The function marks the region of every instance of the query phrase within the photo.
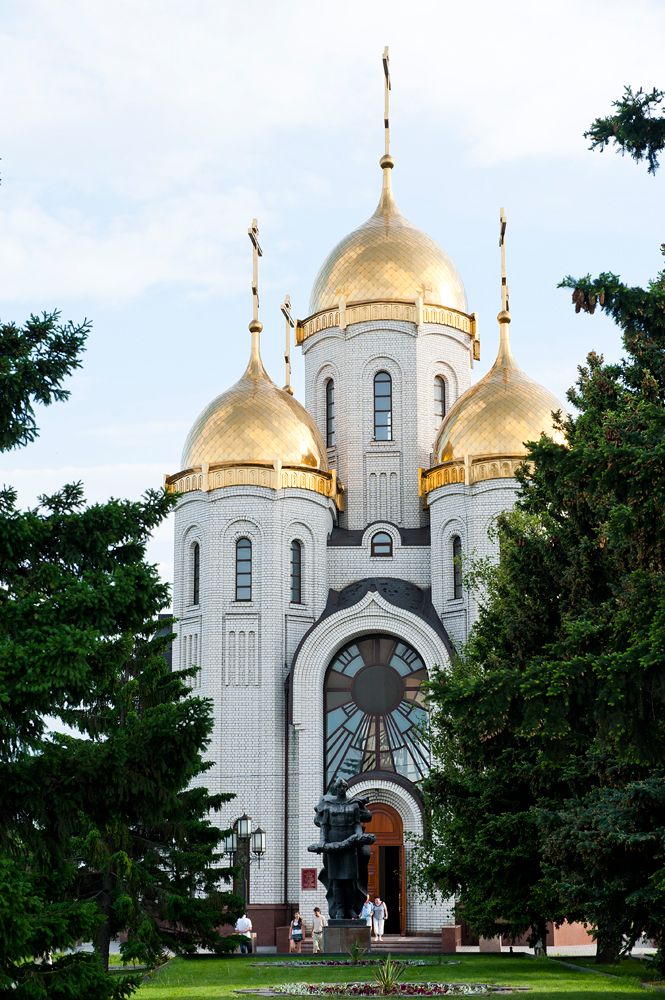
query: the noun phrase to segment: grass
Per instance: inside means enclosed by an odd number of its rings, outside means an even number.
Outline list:
[[[658,980],[659,976],[651,961],[646,960],[624,959],[617,963],[609,965],[594,965],[594,957],[563,957],[554,961],[563,962],[575,965],[579,968],[593,969],[600,972],[623,978],[635,979],[642,982]]]
[[[564,993],[566,1000],[582,1000],[597,996],[609,1000],[646,992],[640,985],[640,977],[647,963],[629,962],[616,967],[603,967],[603,971],[613,971],[617,967],[617,979],[583,971],[583,960],[573,960],[573,964],[580,964],[580,972],[546,958],[532,959],[519,956],[462,954],[456,957],[461,964],[409,968],[403,979],[413,982],[425,980],[476,983],[483,982],[530,987],[531,992],[524,995],[524,1000],[555,1000]],[[271,968],[269,963],[263,968],[253,968],[250,963],[257,957],[234,956],[226,959],[175,959],[153,974],[148,982],[135,995],[138,1000],[217,1000],[221,997],[234,997],[233,990],[266,987],[280,983],[297,981],[326,982],[371,981],[372,969],[354,968]],[[269,961],[270,956],[260,956],[260,961]],[[634,973],[629,972],[628,965],[636,967]]]

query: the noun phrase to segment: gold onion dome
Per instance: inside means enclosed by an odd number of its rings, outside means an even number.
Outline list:
[[[510,349],[509,334],[510,313],[503,311],[498,316],[501,332],[500,346],[495,363],[488,374],[464,393],[455,403],[445,418],[438,433],[434,448],[435,464],[464,460],[468,456],[478,457],[501,456],[523,456],[527,453],[523,442],[538,440],[543,432],[559,443],[564,443],[563,434],[553,429],[552,412],[565,411],[554,395],[526,375],[517,365]]]
[[[262,363],[259,348],[260,322],[254,321],[249,325],[252,332],[252,348],[248,367],[238,382],[211,402],[196,420],[185,442],[181,463],[182,470],[200,468],[205,462],[210,465],[255,463],[269,465],[279,461],[284,465],[328,472],[327,452],[320,431],[309,414],[295,398],[272,382]]]
[[[449,307],[467,314],[468,306],[464,286],[455,265],[435,240],[412,224],[399,212],[392,193],[391,172],[394,162],[390,156],[384,156],[381,161],[383,172],[383,190],[377,209],[370,219],[343,239],[330,253],[318,273],[311,293],[309,315],[337,306],[342,296],[349,303],[368,301],[413,301],[420,296],[424,302]]]

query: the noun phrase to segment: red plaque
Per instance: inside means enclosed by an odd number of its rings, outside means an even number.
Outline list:
[[[315,890],[317,887],[317,870],[314,868],[301,868],[301,886],[302,890]]]

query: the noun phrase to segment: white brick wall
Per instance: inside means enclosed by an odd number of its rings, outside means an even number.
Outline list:
[[[436,433],[434,425],[434,377],[441,374],[447,381],[447,409],[470,384],[470,338],[459,330],[431,324],[420,327],[408,322],[383,320],[355,324],[342,331],[336,328],[323,330],[308,338],[303,344],[306,378],[306,404],[325,436],[325,388],[329,377],[335,379],[335,422],[336,444],[333,462],[346,489],[344,524],[350,528],[361,529],[374,518],[385,518],[407,527],[417,527],[428,522],[417,495],[417,471],[419,467],[428,467]],[[393,441],[373,441],[374,411],[373,381],[376,372],[389,371],[393,382]],[[386,474],[386,507],[380,507],[380,482],[376,482],[377,500],[373,502],[369,476],[378,476]]]
[[[267,852],[260,869],[251,867],[251,901],[261,903],[283,902],[286,874],[288,902],[298,902],[307,920],[314,905],[326,906],[323,889],[301,892],[300,868],[318,867],[318,857],[307,852],[307,845],[319,838],[313,811],[323,789],[323,682],[331,658],[345,643],[362,634],[386,631],[416,648],[429,669],[448,666],[446,647],[435,630],[417,615],[391,605],[379,593],[369,592],[353,607],[336,612],[314,627],[326,605],[329,588],[339,590],[359,579],[375,576],[398,578],[432,590],[433,602],[454,641],[463,644],[477,612],[477,600],[467,592],[457,601],[452,595],[452,537],[459,534],[465,555],[494,553],[486,531],[493,517],[514,503],[515,480],[487,481],[470,486],[455,483],[429,494],[429,510],[423,510],[418,494],[418,467],[429,467],[436,430],[434,418],[434,377],[445,376],[448,408],[469,385],[469,338],[455,329],[382,320],[319,332],[304,343],[308,407],[325,435],[325,382],[334,377],[336,446],[328,452],[346,490],[346,514],[339,519],[344,528],[365,529],[361,545],[327,546],[337,513],[331,501],[307,490],[238,486],[185,494],[176,510],[174,612],[180,620],[174,651],[174,669],[195,662],[202,667],[197,690],[213,701],[215,725],[207,756],[214,766],[201,778],[211,790],[237,793],[215,821],[226,827],[245,811],[267,831]],[[399,811],[406,832],[422,833],[422,819],[415,796],[398,784],[370,777],[351,788],[354,795],[367,789]],[[373,442],[373,378],[380,369],[389,371],[393,380],[393,441]],[[432,933],[453,920],[452,901],[438,899],[422,903],[408,894],[407,930]],[[235,602],[235,544],[243,536],[252,541],[253,592],[251,602]],[[302,604],[290,602],[290,544],[294,538],[302,543]],[[431,545],[402,545],[399,528],[417,528],[431,522]],[[392,557],[371,557],[371,537],[380,529],[393,537]],[[200,599],[193,606],[193,545],[200,545]],[[285,679],[292,668],[293,725],[286,725]],[[288,867],[284,871],[284,843],[288,849]],[[288,817],[283,813],[288,783]]]

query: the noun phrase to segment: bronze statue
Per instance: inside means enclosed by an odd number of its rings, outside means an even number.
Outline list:
[[[319,843],[310,845],[308,851],[322,854],[324,866],[318,877],[327,890],[326,895],[331,919],[356,919],[367,896],[368,866],[371,845],[376,839],[374,834],[364,832],[361,824],[371,822],[372,814],[366,807],[369,798],[347,799],[348,783],[340,777],[334,784],[332,793],[324,794],[315,808],[315,823],[321,830]]]

